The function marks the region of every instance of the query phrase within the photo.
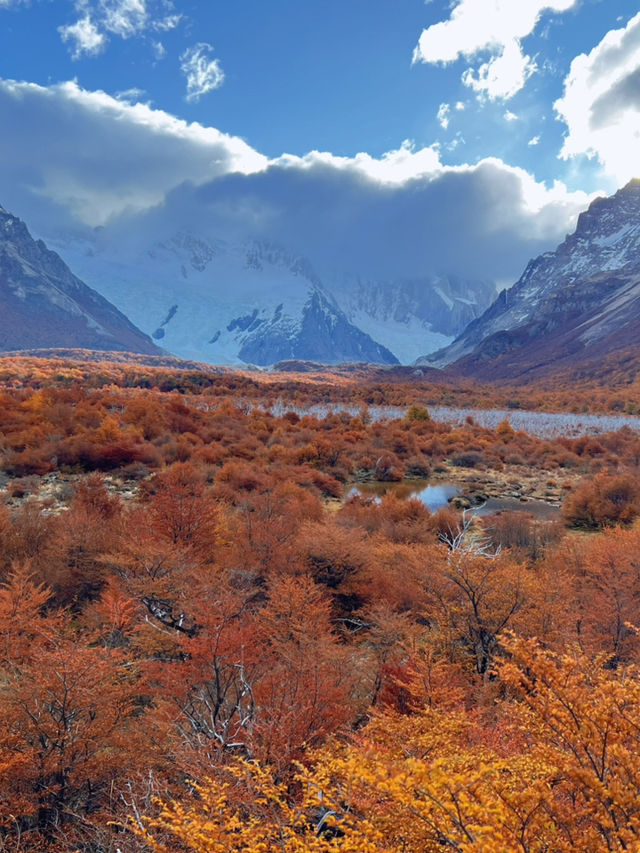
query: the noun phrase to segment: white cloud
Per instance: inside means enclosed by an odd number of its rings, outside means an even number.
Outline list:
[[[103,25],[108,31],[125,39],[133,36],[144,30],[148,23],[148,15],[145,0],[101,0],[99,5]]]
[[[187,79],[187,101],[197,101],[204,95],[220,87],[224,81],[225,76],[221,66],[219,60],[212,58],[213,47],[206,43],[199,43],[184,52],[181,56],[181,69]]]
[[[536,135],[529,140],[527,144],[532,147],[537,146],[540,142],[541,137],[538,135]]]
[[[120,101],[124,101],[130,103],[136,103],[140,101],[145,94],[145,90],[135,87],[134,87],[124,90],[115,93],[115,98]]]
[[[522,170],[513,168],[496,159],[486,159],[473,166],[445,167],[432,161],[432,170],[424,171],[426,165],[406,160],[403,180],[398,172],[379,174],[379,161],[363,155],[352,160],[315,152],[303,158],[279,158],[266,169],[251,175],[223,175],[195,189],[185,184],[171,193],[161,207],[108,228],[106,238],[120,244],[121,238],[144,245],[151,235],[169,235],[182,227],[206,237],[236,240],[251,237],[279,244],[311,260],[318,272],[338,269],[379,279],[404,277],[416,280],[434,271],[513,282],[519,277],[528,259],[556,246],[571,228],[579,211],[589,203],[586,194],[570,194],[561,183],[547,188]],[[406,158],[400,148],[384,165]]]
[[[413,61],[431,64],[449,63],[463,57],[469,59],[489,50],[491,57],[476,69],[469,68],[463,76],[463,81],[476,91],[491,98],[509,98],[522,88],[535,67],[531,60],[522,50],[521,40],[533,32],[543,13],[547,11],[564,12],[575,6],[579,0],[457,0],[449,18],[423,30],[413,56]]]
[[[399,149],[386,152],[378,159],[364,152],[359,153],[352,157],[340,157],[327,152],[312,151],[303,157],[286,154],[271,161],[271,165],[292,169],[309,171],[319,167],[328,167],[339,172],[350,173],[367,179],[372,182],[385,185],[399,185],[421,178],[434,176],[443,169],[436,146],[417,149],[410,140],[405,140]]]
[[[451,62],[463,56],[471,56],[482,50],[504,47],[515,39],[522,39],[532,32],[544,11],[567,11],[576,4],[577,0],[493,0],[458,0],[449,19],[431,26],[423,31],[414,53],[414,60],[428,63]]]
[[[176,28],[184,18],[182,14],[173,12],[173,5],[170,1],[156,0],[75,0],[76,11],[82,16],[75,23],[58,28],[63,41],[71,44],[73,49],[72,56],[77,59],[84,55],[90,56],[98,53],[106,46],[109,35],[125,39],[143,35],[148,31],[165,32]],[[160,42],[154,42],[153,47],[157,59],[164,49]],[[1,4],[7,0],[0,0]]]
[[[622,183],[640,173],[640,12],[623,28],[609,31],[595,48],[588,54],[581,54],[574,59],[564,85],[564,94],[554,105],[557,115],[567,125],[567,131],[560,157],[567,159],[581,155],[598,158],[607,173]]]
[[[171,14],[153,22],[153,29],[165,32],[175,29],[183,19],[183,14]]]
[[[61,36],[63,42],[72,44],[72,58],[76,60],[82,57],[83,54],[94,56],[101,52],[104,48],[106,44],[106,38],[97,28],[88,15],[78,20],[75,24],[58,27],[58,30]]]
[[[480,65],[476,72],[471,68],[467,69],[462,76],[462,82],[481,96],[485,96],[492,100],[501,99],[508,100],[524,87],[526,80],[537,70],[535,64],[529,56],[524,55],[520,44],[517,40],[513,40],[504,45],[503,52]]]
[[[466,140],[462,133],[459,130],[451,141],[445,148],[449,151],[454,151],[461,145],[466,144]]]
[[[161,202],[171,189],[186,181],[201,184],[216,176],[232,172],[249,173],[266,167],[268,160],[240,139],[196,123],[189,123],[142,103],[129,103],[100,91],[86,91],[73,81],[46,87],[30,83],[0,80],[0,112],[4,129],[0,137],[0,185],[5,193],[10,186],[34,212],[48,204],[65,211],[67,217],[92,226],[99,225],[128,209],[143,209]],[[42,156],[42,138],[47,140],[47,157]]]
[[[439,107],[437,114],[437,119],[442,128],[445,130],[448,128],[450,121],[450,111],[451,109],[449,103],[442,103]]]
[[[519,116],[513,112],[509,110],[506,110],[504,114],[504,119],[509,122],[511,122],[519,120]]]
[[[464,111],[466,107],[465,103],[461,101],[457,101],[455,105],[455,109],[458,111]]]
[[[348,158],[314,150],[303,157],[285,155],[270,161],[241,140],[200,124],[187,123],[148,105],[127,103],[102,92],[88,92],[72,82],[48,87],[0,80],[0,114],[4,122],[0,142],[0,200],[5,207],[26,219],[37,235],[60,242],[71,232],[87,240],[124,241],[137,248],[186,228],[216,239],[253,236],[278,242],[311,259],[320,269],[341,268],[377,277],[396,276],[419,278],[435,270],[514,281],[529,258],[557,245],[589,199],[559,183],[549,187],[535,181],[532,176],[497,159],[486,159],[474,165],[446,166],[440,160],[437,147],[418,148],[409,141],[378,158],[364,152]],[[47,139],[47,158],[42,158],[42,139]]]
[[[152,43],[152,49],[156,60],[159,61],[165,58],[167,51],[161,41],[156,41]]]

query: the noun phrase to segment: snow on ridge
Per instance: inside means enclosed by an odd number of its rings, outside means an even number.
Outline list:
[[[411,364],[418,357],[417,353],[434,352],[450,344],[453,340],[453,336],[448,336],[435,331],[415,316],[410,318],[408,322],[395,321],[390,319],[379,320],[364,311],[360,311],[350,314],[351,321],[375,340],[380,341],[395,354],[401,364]]]
[[[145,250],[121,252],[118,246],[88,251],[86,245],[67,244],[59,248],[79,276],[115,305],[160,345],[180,357],[212,363],[239,365],[258,359],[260,364],[297,356],[296,352],[318,352],[331,359],[333,341],[336,360],[388,360],[393,358],[360,330],[351,326],[322,285],[308,262],[275,245],[250,240],[240,243],[206,240],[188,231],[154,244]]]
[[[601,248],[611,246],[618,243],[625,236],[630,232],[637,229],[636,224],[631,222],[624,225],[616,231],[608,235],[599,236],[594,238],[593,242]]]
[[[434,288],[435,291],[440,297],[450,310],[452,309],[454,304],[453,300],[444,293],[440,287],[436,286]]]

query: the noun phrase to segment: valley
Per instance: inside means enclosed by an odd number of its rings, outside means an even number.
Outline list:
[[[637,0],[349,0],[209,2],[205,0],[0,0],[0,853],[640,853],[640,13]]]
[[[604,819],[597,810],[575,823],[563,797],[588,801],[591,780],[573,766],[563,740],[548,765],[549,704],[556,694],[547,694],[520,742],[519,715],[529,715],[528,694],[505,689],[538,668],[565,685],[570,665],[573,713],[592,715],[590,678],[599,678],[598,706],[619,732],[625,770],[612,758],[608,766],[614,786],[635,760],[634,737],[610,695],[633,703],[638,642],[631,628],[638,601],[635,555],[640,544],[640,431],[634,416],[498,409],[495,403],[514,389],[373,366],[282,365],[280,373],[179,364],[159,355],[117,356],[79,350],[43,356],[11,354],[0,361],[0,670],[3,676],[0,763],[4,795],[0,836],[9,850],[25,840],[30,851],[199,851],[193,830],[206,816],[205,837],[241,851],[265,837],[268,850],[282,826],[302,851],[367,851],[423,850],[458,829],[430,798],[440,795],[437,767],[447,762],[447,790],[461,796],[480,756],[496,774],[478,787],[478,815],[542,789],[554,814],[575,832],[597,832]],[[317,798],[344,808],[344,784],[350,785],[348,817],[336,811],[337,836],[316,834]],[[407,771],[422,780],[429,823],[417,825],[403,794]],[[538,382],[526,392],[548,410],[562,392]],[[514,765],[521,768],[506,798],[501,781]],[[429,754],[408,766],[406,754],[421,751],[429,738]],[[530,828],[539,837],[548,831],[543,820]],[[593,393],[580,406],[599,408]],[[182,808],[190,816],[182,836]],[[451,762],[464,762],[452,777]]]
[[[640,835],[637,717],[640,713],[640,354],[640,182],[635,179],[610,197],[593,200],[565,241],[529,262],[519,280],[496,297],[492,280],[427,270],[397,276],[335,268],[254,233],[219,234],[210,222],[168,233],[149,212],[90,231],[35,240],[22,220],[0,207],[0,696],[0,848],[21,853],[209,853],[216,851],[328,853],[547,851],[582,853],[636,849]]]

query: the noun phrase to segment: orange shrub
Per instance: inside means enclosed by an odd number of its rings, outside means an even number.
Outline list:
[[[640,484],[637,477],[630,474],[611,474],[603,472],[591,479],[583,482],[565,498],[562,510],[563,519],[570,526],[579,528],[594,529],[612,524],[629,524],[640,514]]]

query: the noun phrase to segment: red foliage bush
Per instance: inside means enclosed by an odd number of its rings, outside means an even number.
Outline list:
[[[625,474],[611,474],[603,472],[590,479],[583,482],[566,496],[562,509],[562,515],[568,525],[579,528],[594,529],[613,524],[630,524],[640,513],[640,482],[637,475]]]

